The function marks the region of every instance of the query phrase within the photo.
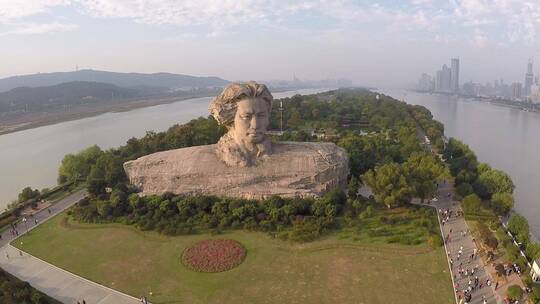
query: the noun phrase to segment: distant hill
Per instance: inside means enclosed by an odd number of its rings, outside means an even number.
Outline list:
[[[58,108],[68,105],[70,106],[103,102],[118,101],[147,96],[154,94],[155,90],[149,90],[130,88],[122,88],[112,84],[93,82],[70,82],[52,86],[32,88],[30,87],[19,87],[6,92],[0,93],[0,112],[36,112]]]
[[[92,82],[107,83],[126,88],[139,87],[158,87],[170,89],[186,89],[195,88],[218,87],[226,85],[229,81],[216,77],[199,77],[179,74],[163,73],[146,74],[140,73],[124,73],[90,70],[79,70],[81,71],[65,72],[43,73],[28,75],[16,76],[0,79],[0,92],[5,92],[18,87],[41,87],[58,85],[62,83],[79,81],[86,82]]]

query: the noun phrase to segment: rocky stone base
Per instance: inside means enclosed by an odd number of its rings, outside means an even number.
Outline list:
[[[198,146],[155,153],[125,163],[124,167],[131,183],[140,188],[142,195],[161,194],[169,191],[176,194],[205,195],[212,195],[228,197],[252,199],[264,199],[274,195],[285,197],[319,197],[332,188],[339,187],[345,189],[348,172],[348,159],[344,150],[331,143],[287,142],[279,142],[272,145],[273,152],[256,166],[244,167],[230,167],[218,158],[215,151],[217,145]]]

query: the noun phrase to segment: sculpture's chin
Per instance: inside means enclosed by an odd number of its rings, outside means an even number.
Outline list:
[[[248,142],[252,144],[259,144],[263,142],[265,138],[262,136],[258,137],[250,137],[248,138]]]

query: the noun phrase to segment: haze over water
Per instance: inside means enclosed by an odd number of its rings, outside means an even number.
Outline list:
[[[92,145],[96,144],[104,150],[122,145],[131,137],[141,137],[149,130],[163,131],[175,124],[187,122],[192,119],[203,116],[208,116],[208,105],[211,97],[204,97],[185,100],[173,103],[132,110],[127,112],[106,113],[101,115],[17,132],[0,136],[0,210],[4,209],[10,201],[16,198],[21,189],[27,186],[39,189],[55,186],[59,164],[65,154],[77,152]],[[274,99],[289,97],[297,94],[312,94],[329,89],[303,89],[301,90],[273,93]]]
[[[538,237],[540,233],[540,122],[539,114],[477,101],[436,94],[424,94],[399,90],[381,90],[386,94],[400,100],[404,98],[407,103],[424,106],[430,110],[435,119],[443,123],[446,136],[457,138],[470,146],[477,156],[479,161],[487,163],[494,168],[503,170],[511,176],[516,186],[514,193],[516,211],[523,215],[528,219],[532,232]]]

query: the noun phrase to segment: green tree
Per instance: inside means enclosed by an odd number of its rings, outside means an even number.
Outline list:
[[[71,182],[75,182],[80,179],[86,179],[91,170],[92,165],[94,165],[98,158],[104,152],[96,145],[90,147],[83,150],[76,154],[67,154],[63,159],[59,168],[59,172],[58,181],[60,183]]]
[[[508,214],[513,207],[514,203],[514,200],[512,194],[508,193],[496,193],[492,195],[491,202],[491,208],[499,215],[504,215]]]
[[[532,243],[528,243],[526,247],[525,253],[528,258],[532,260],[536,260],[536,259],[540,258],[540,243],[534,243],[530,242]]]
[[[101,195],[105,193],[106,183],[107,182],[103,179],[95,178],[97,179],[88,179],[87,182],[87,189],[90,195],[92,195],[96,197]]]
[[[475,184],[474,185],[475,191],[478,195],[484,199],[490,199],[493,194],[498,193],[513,193],[514,185],[510,177],[505,173],[503,171],[486,168],[480,174]]]
[[[523,294],[523,291],[519,285],[512,285],[508,287],[507,291],[507,295],[510,299],[515,300],[520,300]]]
[[[472,187],[469,183],[463,182],[465,183],[462,183],[457,186],[456,187],[456,193],[462,197],[464,197],[468,195],[473,193],[474,191]]]
[[[348,186],[347,193],[349,197],[355,198],[357,195],[359,187],[359,181],[357,177],[353,175],[352,175],[349,181]]]
[[[507,225],[509,230],[513,233],[516,238],[518,242],[525,244],[528,242],[529,238],[529,225],[526,219],[521,215],[517,214],[513,214],[510,218]]]
[[[30,199],[33,199],[39,197],[40,193],[41,192],[37,189],[34,190],[30,187],[25,187],[18,195],[18,202],[24,202]]]
[[[425,198],[432,196],[436,192],[437,188],[436,181],[444,179],[449,177],[449,173],[445,166],[436,158],[431,154],[420,152],[422,153],[414,152],[403,165],[407,178],[413,190],[413,195],[418,196],[423,203]]]
[[[374,170],[370,170],[363,175],[363,180],[367,185],[371,187],[377,202],[384,204],[388,209],[405,203],[409,203],[412,197],[413,189],[409,186],[406,175],[401,165],[394,163],[389,163],[375,168]]]
[[[481,205],[481,201],[479,197],[475,194],[470,194],[463,199],[462,204],[463,211],[468,214],[478,214],[480,213]]]
[[[296,109],[292,111],[288,120],[287,123],[288,126],[295,128],[301,125],[302,123],[302,119],[299,112]]]

